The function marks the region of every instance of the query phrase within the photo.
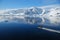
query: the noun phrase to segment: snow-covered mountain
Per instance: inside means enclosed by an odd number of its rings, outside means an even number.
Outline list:
[[[43,14],[52,15],[59,14],[60,13],[59,10],[60,12],[60,7],[56,7],[50,6],[52,7],[49,6],[47,7],[33,7],[22,9],[16,9],[4,10],[0,10],[0,16],[2,14],[6,14],[4,15],[9,14],[17,14],[22,15],[20,14],[25,15],[45,15]],[[53,12],[54,12],[54,13],[53,14]]]
[[[24,8],[19,9],[21,8],[18,9],[14,9],[4,10],[0,10],[0,21],[4,21],[7,20],[11,21],[15,19],[16,18],[17,20],[20,19],[21,19],[27,22],[26,19],[27,21],[26,17],[32,17],[30,18],[35,17],[33,18],[39,17],[40,18],[39,21],[40,19],[43,20],[38,23],[47,24],[58,24],[59,23],[60,25],[60,6],[59,5],[57,6],[50,6],[52,5],[49,6],[37,7]],[[35,23],[36,19],[33,19],[33,21],[28,21],[29,23],[33,23],[31,22]],[[27,19],[30,20],[32,19]],[[34,22],[34,20],[35,20],[35,21]],[[47,20],[49,21],[46,21]],[[37,23],[37,22],[36,21],[36,23]],[[15,20],[15,21],[16,21],[16,20]]]
[[[13,14],[17,14],[22,15],[20,14],[27,15],[32,15],[37,14],[35,15],[40,14],[43,12],[43,9],[36,7],[33,7],[24,9],[19,9],[13,10],[15,9],[6,11],[2,12],[4,11],[0,12],[0,16],[2,13],[4,15],[11,14],[15,15]]]

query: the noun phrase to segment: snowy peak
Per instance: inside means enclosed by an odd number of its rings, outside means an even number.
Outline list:
[[[39,15],[49,14],[47,15],[52,14],[59,12],[58,13],[59,15],[60,11],[60,7],[56,6],[58,7],[52,6],[46,6],[44,7],[32,7],[24,9],[23,8],[21,9],[16,9],[4,10],[0,10],[0,15],[3,14],[17,14],[21,15],[19,14],[30,15],[36,15],[34,14]]]

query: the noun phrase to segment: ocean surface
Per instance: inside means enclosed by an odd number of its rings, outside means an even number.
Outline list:
[[[46,23],[47,22],[48,22],[47,20],[44,24],[41,24],[42,22],[41,18],[28,18],[30,17],[24,19],[20,19],[14,18],[14,19],[10,21],[11,20],[5,20],[2,22],[0,22],[0,40],[60,40],[60,25],[56,26],[57,25],[53,25]],[[49,29],[48,30],[44,29],[41,29],[43,28],[47,28]],[[54,31],[49,30],[50,29],[56,30]],[[56,31],[57,29],[59,31]],[[38,27],[42,27],[40,28]]]
[[[52,32],[41,29],[37,28],[41,26],[40,25],[32,24],[19,23],[0,23],[0,40],[50,40],[48,39],[53,40],[59,40],[60,38],[60,33]],[[58,27],[57,29],[59,29]]]

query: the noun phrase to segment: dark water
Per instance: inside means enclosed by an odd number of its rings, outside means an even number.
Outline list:
[[[39,25],[31,24],[17,23],[0,23],[0,40],[60,40],[60,34],[59,33],[51,32],[41,29],[37,28],[39,27]]]

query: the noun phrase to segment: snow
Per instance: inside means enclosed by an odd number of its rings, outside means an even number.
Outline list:
[[[51,24],[57,24],[60,23],[60,6],[51,6],[51,5],[50,6],[44,6],[44,7],[30,7],[30,8],[23,9],[23,8],[21,9],[0,10],[0,20],[2,20],[3,19],[4,20],[4,19],[8,19],[9,20],[8,18],[10,18],[12,20],[13,18],[19,18],[19,19],[21,18],[24,19],[25,22],[25,17],[38,17],[42,19],[42,24],[46,23],[46,20],[45,19],[49,20],[49,23],[51,23]],[[6,16],[7,18],[5,18]],[[8,17],[7,16],[8,16]],[[45,19],[44,19],[45,18]]]

